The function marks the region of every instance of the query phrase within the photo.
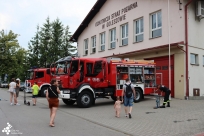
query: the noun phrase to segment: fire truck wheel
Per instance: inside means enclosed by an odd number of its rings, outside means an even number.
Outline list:
[[[87,91],[84,91],[80,93],[77,99],[77,105],[82,108],[87,108],[91,106],[92,103],[93,105],[93,97],[91,93]]]
[[[137,102],[141,101],[142,97],[142,93],[140,89],[136,88],[135,89],[136,93],[136,97],[135,102]]]
[[[63,99],[61,100],[67,105],[73,105],[76,101],[75,100]]]
[[[116,99],[116,96],[112,96],[114,95],[111,96],[112,100],[116,101],[117,97]]]
[[[45,87],[43,87],[40,91],[40,93],[39,93],[41,97],[45,97],[45,93],[44,93],[47,88]]]

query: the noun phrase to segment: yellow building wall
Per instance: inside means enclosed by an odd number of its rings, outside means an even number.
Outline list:
[[[185,57],[184,53],[175,53],[174,56],[174,85],[175,93],[174,91],[175,97],[175,98],[184,99],[185,93],[185,81],[186,83],[185,78],[186,80],[185,75],[185,69],[184,71],[185,64],[185,60],[184,56]]]

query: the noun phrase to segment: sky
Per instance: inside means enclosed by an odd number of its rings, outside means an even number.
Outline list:
[[[89,12],[97,0],[0,0],[0,30],[4,29],[5,32],[9,32],[11,29],[15,34],[19,34],[18,41],[21,47],[28,49],[28,43],[35,34],[37,30],[37,26],[38,24],[41,28],[46,21],[46,18],[49,16],[51,22],[58,18],[62,23],[65,27],[66,26],[68,25],[72,34],[75,32],[79,25],[83,20]]]

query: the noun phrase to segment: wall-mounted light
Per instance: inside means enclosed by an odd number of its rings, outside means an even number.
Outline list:
[[[182,6],[180,5],[182,5],[181,0],[178,0],[179,8],[179,10],[182,10]]]

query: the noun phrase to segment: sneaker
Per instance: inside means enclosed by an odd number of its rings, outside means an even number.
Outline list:
[[[129,114],[129,118],[132,118],[130,112]]]
[[[14,103],[9,104],[12,106],[13,104]]]
[[[20,104],[18,103],[15,105],[20,106]]]
[[[127,113],[125,116],[126,117],[128,117]]]
[[[33,106],[36,106],[36,104],[33,104]]]

